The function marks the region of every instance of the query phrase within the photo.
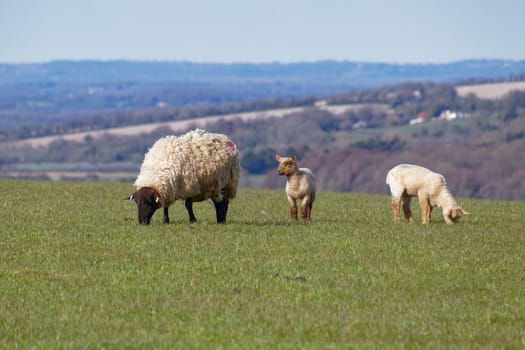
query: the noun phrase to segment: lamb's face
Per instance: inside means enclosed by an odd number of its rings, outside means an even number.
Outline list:
[[[279,163],[278,170],[278,174],[282,176],[283,175],[289,176],[295,174],[298,170],[298,168],[296,162],[296,157],[295,155],[291,157],[282,157],[278,155],[274,156]]]
[[[452,209],[447,213],[448,218],[454,223],[464,214],[464,212],[459,206],[458,208]]]
[[[136,202],[138,211],[138,220],[139,224],[149,225],[151,218],[157,209],[161,207],[160,195],[158,193],[155,189],[149,187],[145,187],[138,190],[129,197],[130,200],[134,200]]]

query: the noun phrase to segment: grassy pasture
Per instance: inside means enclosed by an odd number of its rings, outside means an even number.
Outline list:
[[[437,210],[430,225],[393,223],[388,196],[340,193],[320,193],[312,211],[313,223],[290,223],[284,191],[243,189],[232,203],[226,225],[214,224],[214,209],[206,203],[195,204],[198,223],[190,226],[182,203],[175,203],[169,211],[173,223],[162,225],[160,212],[156,213],[150,227],[137,225],[135,204],[125,200],[133,188],[128,184],[23,182],[0,180],[0,348],[269,348],[339,349],[344,348],[524,348],[525,341],[525,202],[458,200],[471,214],[456,225],[447,226]],[[417,204],[413,203],[414,213],[418,216]]]

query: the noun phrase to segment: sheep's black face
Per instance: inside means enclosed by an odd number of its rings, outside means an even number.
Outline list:
[[[154,188],[145,187],[137,191],[130,196],[130,200],[132,199],[136,202],[138,211],[138,220],[139,224],[145,225],[149,225],[151,218],[157,209],[161,207],[160,195],[158,193]]]

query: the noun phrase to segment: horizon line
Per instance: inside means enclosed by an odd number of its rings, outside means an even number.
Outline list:
[[[108,59],[86,58],[79,59],[57,58],[57,59],[34,61],[0,61],[0,65],[41,65],[57,63],[79,63],[83,62],[114,63],[118,62],[127,63],[181,63],[201,65],[288,65],[305,64],[328,63],[342,63],[365,64],[407,65],[445,65],[468,62],[487,62],[491,61],[504,62],[512,62],[514,63],[525,62],[525,59],[491,58],[467,58],[441,62],[401,62],[387,61],[365,60],[335,59],[302,60],[292,61],[281,61],[277,60],[273,61],[204,61],[181,59],[150,59],[122,58]]]

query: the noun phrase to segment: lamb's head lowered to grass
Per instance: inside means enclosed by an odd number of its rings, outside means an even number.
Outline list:
[[[387,174],[386,181],[390,188],[392,199],[391,204],[393,212],[394,220],[400,221],[399,207],[402,206],[406,221],[413,221],[412,213],[410,207],[411,198],[417,196],[421,208],[422,224],[429,224],[433,207],[437,206],[443,208],[443,216],[447,224],[453,224],[463,215],[470,214],[459,206],[447,187],[445,179],[442,175],[420,166],[409,164],[400,164],[391,169]]]

